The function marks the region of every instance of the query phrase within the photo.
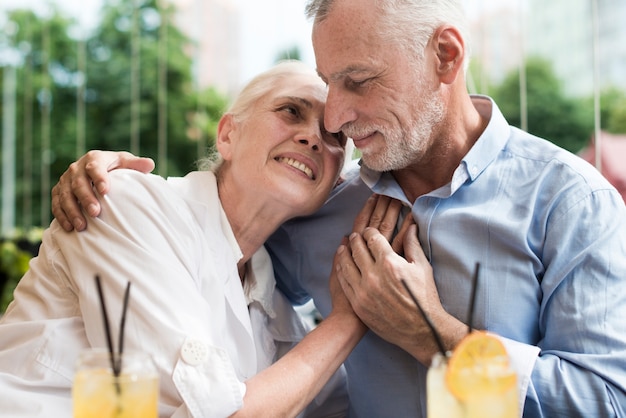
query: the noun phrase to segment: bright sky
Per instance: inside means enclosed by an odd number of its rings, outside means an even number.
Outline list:
[[[304,6],[307,0],[236,0],[241,5],[244,32],[242,36],[243,60],[242,66],[245,70],[241,77],[246,80],[266,68],[272,65],[278,53],[295,45],[299,46],[303,60],[314,66],[314,58],[310,40],[310,23],[304,18]],[[78,19],[84,28],[92,28],[98,23],[98,13],[104,0],[0,0],[0,12],[8,9],[29,7],[44,13],[48,4],[57,4],[65,13]],[[475,16],[479,11],[506,4],[520,3],[525,0],[464,0],[470,16]],[[0,13],[0,29],[3,23],[2,13]],[[225,0],[229,2],[235,2],[235,0]],[[265,48],[258,47],[265,44]]]
[[[233,4],[237,3],[241,4],[243,27],[242,39],[243,57],[242,68],[246,69],[242,76],[245,81],[273,64],[278,53],[294,46],[298,45],[303,55],[302,59],[313,66],[314,60],[310,40],[310,25],[304,17],[304,5],[306,0],[224,0],[228,3]],[[65,13],[76,18],[84,28],[92,28],[97,24],[99,11],[104,0],[0,0],[0,31],[3,24],[3,11],[18,8],[32,8],[40,13],[45,14],[49,4],[55,4]],[[265,44],[265,48],[258,47]]]

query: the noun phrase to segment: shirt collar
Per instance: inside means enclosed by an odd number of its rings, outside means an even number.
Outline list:
[[[217,217],[219,220],[220,228],[233,254],[234,260],[238,261],[242,258],[243,254],[236,240],[231,227],[218,197],[217,182],[214,174],[209,171],[196,171],[187,174],[184,178],[168,178],[168,181],[175,185],[181,192],[200,221],[211,225]],[[278,317],[274,303],[275,279],[271,259],[265,248],[261,247],[250,259],[247,266],[246,279],[244,283],[244,293],[248,307],[253,302],[258,302],[257,306],[264,311],[266,315],[272,318]],[[202,189],[206,189],[208,193],[196,193]],[[285,332],[292,330],[287,327]],[[301,337],[302,332],[296,334]]]
[[[235,260],[239,260],[244,256],[237,242],[220,200],[218,191],[217,180],[213,172],[209,171],[195,171],[188,173],[184,178],[169,177],[167,181],[174,185],[181,190],[181,194],[187,201],[191,209],[197,217],[198,221],[205,225],[211,225],[217,217],[219,220],[221,230],[231,249]],[[207,192],[198,193],[197,190],[204,190]]]
[[[275,289],[275,281],[273,268],[270,256],[263,246],[251,257],[248,264],[246,274],[246,279],[244,282],[244,291],[248,305],[257,301],[269,317],[274,318],[276,315],[273,305],[273,296]]]
[[[401,201],[410,206],[411,204],[402,190],[401,190],[392,174],[389,172],[379,172],[369,168],[361,161],[359,162],[361,166],[360,172],[363,182],[375,193],[392,197]]]
[[[484,131],[463,159],[459,167],[463,166],[467,177],[473,181],[480,175],[491,162],[495,160],[504,147],[510,136],[510,127],[495,102],[489,96],[473,95],[471,100],[482,116],[489,119],[489,123]]]
[[[242,260],[243,254],[233,232],[230,224],[223,208],[220,201],[219,206],[220,224],[225,237],[230,246],[236,261]]]

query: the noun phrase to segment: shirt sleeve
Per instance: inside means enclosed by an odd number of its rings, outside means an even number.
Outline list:
[[[201,261],[210,255],[201,253],[204,248],[201,243],[207,240],[197,226],[197,222],[183,200],[160,177],[119,170],[113,173],[111,191],[101,199],[103,207],[101,216],[90,222],[88,231],[77,234],[56,234],[59,241],[78,240],[72,245],[59,244],[68,263],[67,277],[74,281],[87,336],[92,346],[106,347],[99,304],[93,277],[97,273],[101,278],[114,336],[118,335],[123,296],[128,281],[132,283],[125,329],[125,349],[141,350],[151,354],[159,372],[161,410],[176,409],[184,402],[192,417],[228,416],[241,407],[245,390],[223,345],[225,321],[224,294],[220,281],[213,277],[202,276]]]
[[[47,229],[44,233],[39,255],[30,261],[30,269],[20,280],[14,292],[14,300],[0,320],[0,405],[0,416],[10,410],[14,416],[42,417],[57,416],[70,416],[72,411],[71,388],[76,360],[80,352],[88,346],[84,333],[83,323],[76,314],[77,307],[75,298],[54,270],[48,260],[57,258],[59,251],[51,240],[51,233]]]
[[[534,417],[583,416],[626,416],[626,290],[626,211],[619,195],[610,189],[602,189],[558,205],[551,215],[543,251],[545,273],[541,279],[542,297],[540,312],[540,353],[535,363],[526,396],[524,416]]]
[[[518,398],[520,403],[519,410],[523,410],[524,401],[530,382],[533,369],[538,355],[540,351],[539,347],[521,343],[510,339],[499,336],[499,338],[503,341],[510,359],[512,368],[515,372],[517,376]]]

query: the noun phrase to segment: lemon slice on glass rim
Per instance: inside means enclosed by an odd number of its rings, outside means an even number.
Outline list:
[[[516,384],[516,375],[511,369],[507,352],[501,340],[494,335],[483,331],[474,331],[463,338],[450,357],[445,377],[446,384],[451,393],[461,401],[484,396],[502,394]]]

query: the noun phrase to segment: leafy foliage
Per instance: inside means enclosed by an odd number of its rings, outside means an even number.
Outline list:
[[[9,13],[8,20],[15,23],[19,30],[4,38],[10,46],[21,53],[22,61],[17,68],[16,111],[17,201],[33,200],[32,207],[17,211],[17,224],[29,227],[33,218],[35,224],[47,224],[47,220],[38,221],[41,203],[48,203],[50,192],[42,179],[48,170],[51,186],[71,163],[87,149],[131,150],[131,126],[138,126],[139,147],[133,151],[156,160],[158,172],[164,175],[181,175],[195,168],[195,163],[213,144],[216,124],[228,101],[211,88],[205,92],[194,92],[191,73],[192,61],[187,51],[191,42],[172,24],[174,9],[170,6],[161,9],[157,0],[115,0],[104,3],[100,26],[87,37],[77,35],[77,21],[64,17],[54,5],[47,16],[39,16],[28,10],[14,10]],[[133,109],[131,82],[132,68],[137,68],[138,91],[137,112],[138,118],[132,119]],[[159,134],[166,139],[165,160],[159,160]],[[78,98],[85,104],[84,125],[77,116]],[[85,131],[85,143],[82,147],[76,142],[82,125]],[[164,109],[162,97],[166,97],[166,118],[160,120],[160,109]],[[49,144],[46,143],[46,115],[49,111]],[[166,63],[165,78],[159,70],[161,63]],[[84,66],[81,60],[80,51],[84,51]],[[133,40],[137,41],[138,49],[133,49]],[[166,127],[165,136],[158,126]],[[166,95],[159,94],[164,87]]]
[[[602,129],[608,132],[616,134],[626,134],[626,93],[620,89],[614,88],[607,88],[602,92],[600,102],[600,116]]]
[[[87,83],[90,96],[88,137],[93,139],[90,148],[113,149],[131,149],[130,134],[133,114],[131,98],[133,64],[139,67],[139,148],[133,151],[158,160],[158,137],[157,130],[159,114],[159,42],[163,41],[159,31],[161,24],[171,20],[172,9],[159,10],[154,0],[144,1],[136,11],[130,1],[109,2],[104,6],[102,23],[96,32],[87,42]],[[167,28],[167,121],[168,152],[177,158],[168,158],[166,172],[170,175],[180,175],[190,170],[196,156],[196,146],[186,135],[186,114],[194,110],[194,100],[191,79],[191,59],[183,52],[188,41],[171,23]],[[139,38],[138,56],[133,56],[133,30],[137,31]],[[133,29],[135,18],[138,27]]]
[[[13,291],[18,282],[28,269],[30,259],[37,254],[38,248],[41,240],[42,230],[38,228],[32,229],[25,233],[19,233],[10,240],[0,240],[0,313],[5,311],[7,306],[13,298]]]
[[[301,60],[301,53],[298,47],[294,46],[290,48],[283,51],[278,54],[275,60],[277,62],[284,60]]]
[[[556,77],[549,63],[537,58],[530,58],[526,64],[528,132],[549,140],[562,147],[573,152],[577,152],[586,145],[593,130],[593,109],[586,100],[569,98],[564,95],[559,81]],[[514,126],[521,127],[520,84],[518,71],[512,71],[501,84],[493,89],[492,95],[506,118]]]

